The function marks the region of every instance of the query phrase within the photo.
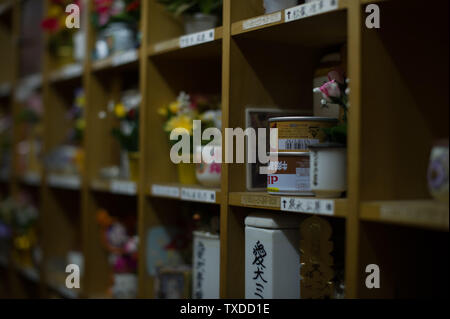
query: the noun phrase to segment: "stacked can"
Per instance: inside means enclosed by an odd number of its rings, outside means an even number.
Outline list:
[[[310,159],[309,146],[325,142],[326,136],[324,129],[333,127],[339,121],[335,118],[317,117],[279,117],[269,119],[269,124],[271,129],[278,129],[277,149],[271,149],[267,189],[270,194],[285,195],[313,196],[310,186]]]

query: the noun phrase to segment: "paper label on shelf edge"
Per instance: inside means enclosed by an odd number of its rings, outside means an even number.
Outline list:
[[[48,180],[49,184],[53,186],[67,188],[73,188],[75,189],[80,187],[81,183],[79,178],[75,176],[69,176],[49,175]]]
[[[137,186],[135,182],[129,181],[112,181],[110,185],[110,189],[112,193],[121,194],[128,194],[133,195],[137,193]]]
[[[241,195],[241,204],[244,205],[253,206],[270,207],[277,208],[275,207],[280,207],[280,198],[275,196],[263,195],[263,196],[255,194],[255,195],[251,194]]]
[[[65,67],[61,72],[61,77],[67,78],[74,77],[75,77],[81,74],[82,72],[83,66],[80,64],[75,64]]]
[[[215,37],[215,29],[210,29],[208,30],[196,33],[190,34],[180,37],[179,44],[180,48],[183,48],[197,45],[208,42],[214,41]]]
[[[285,22],[288,22],[297,20],[337,9],[338,7],[338,0],[316,0],[318,1],[313,1],[305,4],[290,8],[285,10]]]
[[[290,197],[282,197],[280,203],[280,210],[283,211],[295,212],[316,214],[321,215],[326,215],[330,216],[334,215],[334,201],[332,200],[312,199],[308,198]]]
[[[181,191],[181,199],[184,200],[209,203],[216,203],[216,193],[215,191],[200,189],[186,188],[182,188]]]
[[[138,58],[138,52],[135,50],[132,50],[121,53],[119,53],[113,56],[112,59],[112,65],[114,66],[118,66],[133,62],[137,60]]]
[[[167,186],[157,185],[152,185],[151,190],[152,195],[159,196],[161,196],[173,198],[180,198],[180,191],[178,187]]]
[[[244,21],[242,26],[243,30],[247,30],[250,29],[269,24],[281,21],[281,12],[277,12],[272,14],[262,16]]]

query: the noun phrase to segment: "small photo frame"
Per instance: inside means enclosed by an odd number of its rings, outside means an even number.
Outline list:
[[[168,267],[170,266],[159,267],[157,271],[157,275],[155,279],[155,297],[158,299],[189,299],[190,297],[191,288],[192,270],[190,266],[186,265],[181,265],[177,266]]]

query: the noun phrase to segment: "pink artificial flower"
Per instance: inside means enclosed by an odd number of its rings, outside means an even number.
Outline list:
[[[324,98],[329,102],[331,102],[331,99],[329,98],[338,98],[341,96],[341,92],[339,86],[336,82],[337,81],[333,80],[326,83],[320,87],[320,91],[321,91]]]
[[[328,73],[328,77],[329,81],[334,81],[340,84],[344,84],[345,82],[344,76],[343,76],[341,72],[340,72],[336,69]]]

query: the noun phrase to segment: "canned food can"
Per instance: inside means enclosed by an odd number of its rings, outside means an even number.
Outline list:
[[[278,128],[278,149],[271,149],[271,152],[309,152],[308,146],[321,143],[326,140],[326,135],[323,129],[333,127],[338,123],[338,119],[325,117],[278,117],[269,119],[270,129]]]
[[[288,153],[278,153],[278,159],[272,153],[270,157],[268,178],[267,185],[267,190],[269,194],[286,195],[313,196],[310,186],[310,154],[307,152],[299,152],[295,153],[292,152]]]

